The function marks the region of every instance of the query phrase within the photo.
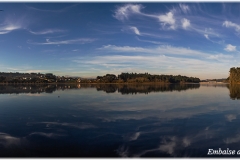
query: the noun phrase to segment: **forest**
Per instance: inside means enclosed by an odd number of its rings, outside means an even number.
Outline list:
[[[240,83],[240,69],[238,66],[237,68],[233,67],[229,69],[231,70],[229,71],[230,73],[229,79],[229,83],[234,84]]]
[[[170,83],[199,83],[200,81],[200,79],[195,77],[190,77],[178,75],[153,75],[146,73],[121,73],[121,74],[117,76],[113,74],[107,74],[104,76],[97,76],[96,81],[96,82],[107,83],[141,83],[151,82]]]

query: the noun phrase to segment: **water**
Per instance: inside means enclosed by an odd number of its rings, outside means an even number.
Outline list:
[[[240,109],[238,100],[240,97],[240,86],[218,85],[201,85],[197,84],[179,85],[115,85],[0,85],[0,156],[4,157],[8,156],[13,157],[215,157],[224,155],[207,155],[209,149],[236,150],[235,156],[240,156],[236,154],[240,147]]]

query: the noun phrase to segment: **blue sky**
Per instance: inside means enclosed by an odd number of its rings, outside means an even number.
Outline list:
[[[227,78],[231,67],[239,67],[240,49],[239,43],[240,37],[240,13],[239,11],[240,3],[172,3],[174,2],[164,3],[157,2],[149,3],[82,3],[78,2],[70,3],[32,3],[1,3],[0,6],[5,11],[0,12],[0,72],[32,72],[51,73],[62,76],[69,75],[69,76],[94,77],[108,73],[115,74],[119,74],[123,72],[134,72],[139,73],[183,75],[198,77],[201,79],[212,78]]]

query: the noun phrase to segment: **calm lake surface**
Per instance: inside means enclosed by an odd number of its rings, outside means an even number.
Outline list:
[[[240,86],[186,84],[184,85],[0,85],[0,156],[22,157],[208,157],[214,157],[213,155],[207,156],[208,149],[223,149],[240,150],[240,100]]]

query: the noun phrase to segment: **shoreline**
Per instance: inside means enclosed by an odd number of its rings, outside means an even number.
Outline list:
[[[0,84],[16,84],[14,85],[21,84],[201,84],[199,83],[188,82],[182,83],[173,83],[157,82],[143,82],[139,83],[135,82],[130,82],[114,83],[93,83],[95,82],[91,83],[83,83],[79,82],[69,83],[55,83],[57,82],[49,83],[6,83],[0,82]]]

